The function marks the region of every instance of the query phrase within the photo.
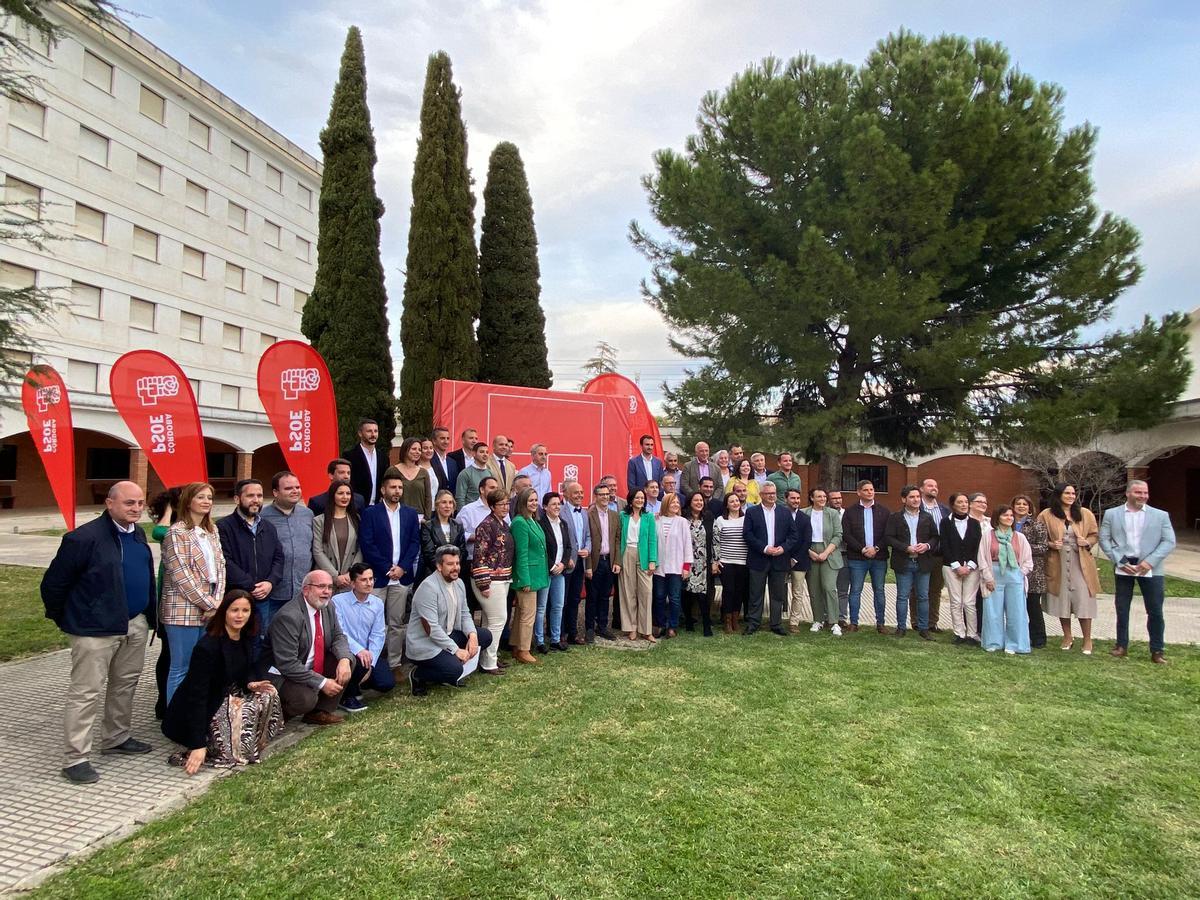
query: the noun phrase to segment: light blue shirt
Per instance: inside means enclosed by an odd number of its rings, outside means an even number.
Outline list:
[[[333,596],[331,601],[335,608],[338,620],[352,653],[356,655],[365,648],[370,652],[373,665],[377,664],[384,647],[386,628],[383,602],[372,594],[368,594],[365,600],[359,601],[353,591],[346,591]]]
[[[539,507],[541,506],[543,497],[552,491],[552,480],[548,466],[540,468],[532,463],[519,470],[518,475],[527,475],[530,479],[531,485],[535,490]]]
[[[579,550],[590,550],[590,530],[587,520],[587,509],[583,507],[576,507],[568,503],[564,504],[565,516],[574,529],[576,540],[576,545]]]
[[[914,546],[918,543],[917,536],[917,529],[919,522],[919,512],[915,514],[911,514],[905,510],[904,516],[908,526],[910,534],[910,546]]]
[[[874,546],[873,509],[873,505],[869,507],[863,506],[864,540],[864,547]]]

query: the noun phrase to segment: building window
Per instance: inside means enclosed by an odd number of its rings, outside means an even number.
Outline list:
[[[17,446],[13,444],[0,445],[0,481],[12,481],[17,479]]]
[[[8,262],[0,262],[0,287],[12,290],[27,290],[37,287],[37,272],[33,269]]]
[[[156,192],[161,192],[161,185],[162,167],[155,162],[139,154],[136,159],[135,178],[137,183]]]
[[[97,393],[98,375],[98,365],[95,363],[69,359],[67,366],[66,381],[70,390],[91,393]]]
[[[841,490],[845,492],[853,493],[857,491],[858,482],[864,480],[871,481],[877,493],[888,493],[888,467],[873,465],[844,465],[842,469]]]
[[[242,348],[242,342],[243,328],[227,323],[223,325],[222,340],[222,344],[225,349],[240,352]]]
[[[205,187],[187,179],[185,186],[185,202],[187,207],[205,214],[207,213],[208,192]]]
[[[79,156],[100,166],[108,168],[109,140],[103,135],[81,125],[79,130],[80,140]]]
[[[128,449],[122,448],[99,448],[93,447],[87,449],[86,458],[86,478],[90,480],[99,480],[103,481],[128,479],[130,472],[130,453]]]
[[[272,346],[279,339],[274,335],[264,333],[260,333],[260,353],[264,352]]]
[[[280,248],[281,232],[280,225],[264,220],[264,242],[269,246],[276,248]]]
[[[231,164],[236,170],[249,174],[249,154],[248,150],[235,142],[231,142],[230,157]]]
[[[181,312],[180,321],[179,332],[181,339],[196,342],[202,342],[202,317],[188,312]]]
[[[139,109],[140,113],[160,124],[164,124],[165,116],[165,101],[163,97],[142,84],[140,88]]]
[[[156,331],[156,306],[153,302],[131,297],[130,302],[129,320],[131,327],[152,332]]]
[[[240,292],[244,292],[244,281],[245,271],[242,267],[230,262],[226,262],[225,284],[227,288]]]
[[[193,393],[193,396],[198,404],[200,402],[201,394],[201,382],[198,380],[189,378],[188,381]]]
[[[313,193],[311,189],[302,184],[297,184],[297,201],[302,207],[308,210],[312,210]]]
[[[221,383],[220,388],[221,392],[220,397],[221,406],[227,409],[238,409],[240,400],[240,389],[236,386]]]
[[[44,135],[46,107],[41,104],[27,97],[13,93],[10,97],[10,124],[22,130],[40,137]]]
[[[95,319],[101,318],[101,308],[102,292],[101,288],[83,283],[73,281],[71,286],[72,304],[72,311],[75,315]]]
[[[296,241],[296,247],[295,254],[296,258],[306,262],[311,262],[311,243],[307,240],[297,236]]]
[[[294,312],[302,312],[309,296],[306,292],[296,289],[294,292]]]
[[[5,190],[4,210],[6,214],[34,221],[40,220],[42,194],[40,188],[32,184],[13,177],[10,175],[5,178],[4,186]]]
[[[159,236],[155,233],[134,225],[133,232],[133,255],[152,261],[158,262],[158,250]]]
[[[75,207],[75,225],[74,232],[77,237],[100,243],[105,243],[105,214],[99,210],[77,203]]]
[[[184,245],[183,250],[183,271],[187,274],[199,278],[203,278],[204,274],[205,256],[204,252],[196,248]]]
[[[247,209],[231,201],[228,203],[228,221],[230,226],[239,231],[245,232],[247,227]]]
[[[268,164],[266,167],[266,184],[272,190],[278,193],[282,193],[282,171]]]
[[[84,50],[83,77],[85,81],[108,93],[112,94],[113,72],[113,66],[90,51]]]
[[[220,478],[231,479],[236,477],[236,453],[215,451],[206,453],[206,465],[208,477],[212,479]]]
[[[210,145],[211,129],[207,124],[194,116],[189,116],[189,141],[207,151],[210,149]]]
[[[278,305],[279,299],[279,284],[276,280],[263,276],[262,283],[261,296],[263,300],[269,303]]]

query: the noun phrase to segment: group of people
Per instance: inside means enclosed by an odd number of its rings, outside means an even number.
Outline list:
[[[100,778],[90,761],[91,733],[106,679],[101,754],[149,752],[130,730],[132,699],[152,633],[164,639],[156,670],[163,733],[181,747],[169,759],[193,775],[202,765],[233,766],[256,762],[289,717],[331,726],[366,708],[363,691],[388,692],[402,674],[416,696],[439,684],[456,685],[471,671],[500,677],[510,663],[538,665],[542,656],[601,639],[658,642],[699,626],[711,637],[716,607],[725,633],[824,631],[836,637],[859,630],[862,593],[870,577],[877,632],[935,640],[944,588],[955,642],[1016,656],[1046,645],[1043,613],[1061,619],[1064,651],[1074,647],[1072,622],[1079,621],[1083,653],[1090,655],[1099,584],[1092,548],[1098,545],[1116,566],[1117,657],[1127,655],[1129,610],[1136,583],[1146,604],[1152,660],[1164,663],[1163,561],[1175,544],[1167,514],[1149,506],[1146,482],[1130,482],[1125,504],[1106,511],[1100,526],[1070,484],[1056,486],[1043,510],[1024,494],[990,512],[983,493],[953,493],[943,505],[935,479],[902,487],[895,512],[878,502],[872,482],[862,480],[848,505],[839,490],[803,486],[790,453],[780,453],[778,470],[767,472],[765,455],[734,446],[713,456],[703,441],[685,466],[670,452],[659,458],[648,434],[627,467],[625,497],[607,474],[587,492],[578,480],[553,481],[546,445],[532,445],[528,466],[511,462],[512,442],[498,434],[488,444],[467,428],[456,451],[445,428],[402,442],[396,466],[378,443],[378,423],[363,420],[356,445],[328,464],[329,487],[303,501],[300,480],[288,470],[273,475],[268,504],[263,483],[251,477],[234,485],[235,511],[213,522],[214,487],[199,482],[166,492],[152,503],[153,538],[163,543],[157,578],[141,520],[146,502],[138,485],[122,481],[110,490],[103,516],[67,534],[41,585],[46,612],[70,638],[73,670],[66,705],[64,776],[79,784]],[[887,567],[895,574],[895,630],[885,628]]]

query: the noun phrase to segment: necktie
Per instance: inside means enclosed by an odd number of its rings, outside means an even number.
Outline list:
[[[313,671],[318,674],[324,674],[324,659],[325,653],[322,624],[320,611],[314,611],[314,638]]]
[[[505,467],[503,458],[500,458],[499,463],[499,467],[502,481],[506,479]]]

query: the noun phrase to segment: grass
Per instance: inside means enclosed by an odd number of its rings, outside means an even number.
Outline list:
[[[44,569],[21,566],[0,565],[0,620],[4,623],[0,630],[0,662],[45,651],[59,649],[67,645],[65,637],[51,621],[45,618],[39,588]]]
[[[323,731],[250,771],[222,781],[198,801],[45,883],[38,897],[531,897],[816,897],[825,896],[1200,897],[1200,710],[1200,651],[1172,647],[1170,667],[1153,667],[1142,657],[1113,662],[1100,642],[1095,657],[1044,651],[1024,659],[862,633],[839,640],[823,635],[700,638],[689,634],[646,653],[577,648],[499,679],[474,678],[464,691],[440,689],[425,699],[396,694],[343,726]]]
[[[1164,591],[1166,597],[1200,598],[1200,582],[1194,581],[1173,576],[1164,575]],[[1114,565],[1106,558],[1098,558],[1097,563],[1102,593],[1113,594],[1115,589]],[[1135,597],[1141,596],[1135,587]]]

